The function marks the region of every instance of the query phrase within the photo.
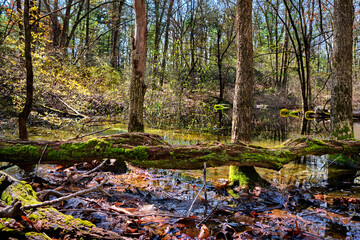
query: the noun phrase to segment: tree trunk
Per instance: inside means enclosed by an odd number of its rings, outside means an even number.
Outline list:
[[[89,47],[90,43],[90,13],[89,15],[90,9],[90,0],[86,0],[86,11],[87,11],[85,27],[85,61],[86,65],[89,65],[90,63],[90,55],[89,51],[90,51]]]
[[[144,132],[143,112],[144,98],[146,90],[146,86],[144,81],[145,75],[146,46],[147,31],[146,20],[145,0],[134,0],[135,20],[135,36],[132,40],[131,64],[132,69],[132,73],[130,87],[130,101],[128,131],[131,132]]]
[[[162,23],[165,5],[166,5],[168,0],[158,1],[160,0],[154,0],[155,12],[155,25],[154,46],[153,64],[154,65],[153,70],[153,76],[152,85],[153,89],[156,85],[156,81],[158,76],[158,67],[159,63],[158,59],[160,46],[162,31]],[[160,6],[160,2],[163,2],[163,6]]]
[[[65,15],[63,19],[63,28],[60,35],[60,47],[63,48],[64,52],[67,53],[67,49],[63,47],[65,47],[65,46],[68,34],[70,21],[71,17],[71,9],[73,1],[74,0],[68,0],[70,1],[66,1],[66,6]]]
[[[254,77],[253,47],[252,24],[252,0],[237,0],[236,11],[236,26],[237,64],[236,73],[235,92],[233,106],[233,112],[231,142],[236,143],[240,141],[250,142],[251,138],[253,93]],[[253,165],[249,167],[243,166],[231,166],[230,171],[230,178],[232,182],[231,184],[242,184],[240,179],[251,179],[251,173],[256,172]],[[249,176],[244,178],[243,176]],[[253,185],[251,182],[249,185]]]
[[[120,29],[119,31],[120,24],[120,20],[121,16],[122,8],[124,4],[125,0],[121,0],[120,3],[114,2],[113,3],[113,8],[112,6],[113,11],[112,32],[111,38],[112,36],[111,43],[111,58],[110,63],[113,68],[117,69],[119,65],[118,59],[119,53],[119,37]]]
[[[165,70],[167,55],[168,46],[169,42],[169,37],[170,21],[172,13],[173,6],[174,0],[170,0],[167,15],[166,25],[165,30],[165,39],[163,53],[162,60],[162,64],[161,69],[162,67],[160,78],[160,86],[162,87],[164,82],[165,74]]]
[[[19,115],[19,138],[25,140],[28,138],[27,128],[26,123],[29,115],[31,111],[33,99],[33,68],[32,63],[31,44],[32,38],[31,34],[30,15],[29,13],[30,9],[30,0],[24,0],[24,26],[25,34],[24,38],[25,48],[25,57],[26,79],[26,96],[25,105],[22,111]]]
[[[235,88],[235,93],[233,107],[232,133],[231,136],[232,142],[244,141],[248,142],[251,138],[252,109],[253,99],[253,93],[254,77],[253,70],[254,66],[253,59],[252,12],[252,0],[237,0],[236,23],[236,27],[237,37],[236,41],[237,49],[237,68]]]
[[[352,0],[334,0],[334,36],[333,59],[332,97],[331,100],[331,127],[333,136],[339,139],[352,138],[354,135],[353,131],[352,88],[352,57],[353,35],[354,8]]]
[[[21,20],[18,20],[19,34],[19,39],[22,41],[24,37],[23,35],[24,33],[24,28],[23,24]],[[16,0],[16,9],[19,15],[23,14],[22,13],[21,0]]]

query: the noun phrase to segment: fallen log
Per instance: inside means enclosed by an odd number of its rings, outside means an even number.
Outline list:
[[[348,155],[354,154],[358,156],[360,151],[360,141],[354,140],[341,141],[329,140],[319,140],[306,137],[301,137],[289,140],[279,146],[272,148],[261,147],[243,143],[237,144],[207,143],[201,143],[196,145],[184,146],[171,145],[163,141],[160,136],[146,133],[122,133],[124,134],[113,135],[89,139],[90,140],[77,139],[62,141],[31,141],[9,140],[0,140],[0,159],[4,162],[9,162],[21,166],[30,166],[38,163],[40,158],[42,163],[68,165],[84,161],[89,162],[97,159],[110,158],[128,162],[138,166],[147,168],[178,169],[203,169],[204,162],[211,167],[228,165],[239,166],[251,166],[260,167],[278,170],[288,163],[299,157],[307,155],[341,154]],[[358,164],[353,161],[352,165]]]

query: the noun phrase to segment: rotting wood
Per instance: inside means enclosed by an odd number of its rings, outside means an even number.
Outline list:
[[[144,168],[181,169],[202,169],[205,162],[210,167],[229,165],[238,166],[251,166],[260,167],[278,170],[288,163],[302,156],[309,155],[340,154],[349,155],[353,154],[358,156],[360,151],[360,141],[354,140],[339,141],[333,140],[319,140],[306,137],[301,137],[289,140],[279,146],[272,148],[267,148],[244,143],[234,144],[210,143],[201,143],[196,145],[184,146],[171,145],[163,141],[161,137],[157,135],[142,133],[123,133],[125,134],[112,135],[84,140],[84,139],[65,141],[36,141],[0,140],[0,159],[5,162],[10,162],[20,166],[29,166],[37,163],[42,153],[44,146],[48,146],[42,157],[42,163],[68,165],[84,161],[89,162],[93,160],[107,158],[116,159],[128,162]],[[355,160],[350,165],[360,165]]]

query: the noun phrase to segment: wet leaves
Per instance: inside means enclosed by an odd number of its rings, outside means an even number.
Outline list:
[[[154,172],[132,167],[128,173],[120,175],[94,172],[89,179],[81,177],[85,171],[73,167],[53,170],[43,169],[43,183],[37,183],[38,189],[42,191],[50,187],[56,188],[62,194],[68,194],[98,184],[106,175],[110,182],[102,189],[110,195],[98,192],[68,200],[56,206],[63,212],[92,222],[98,227],[115,232],[126,238],[135,239],[321,239],[327,236],[356,236],[360,232],[360,228],[356,217],[360,215],[359,199],[353,198],[336,198],[325,195],[310,192],[296,187],[280,190],[274,187],[263,188],[259,186],[252,190],[240,189],[232,190],[233,195],[229,194],[229,182],[225,181],[206,186],[208,202],[204,201],[205,197],[202,192],[194,205],[191,217],[186,217],[193,200],[203,185],[202,181],[195,178],[182,178],[180,172],[172,171],[164,171]],[[34,221],[30,223],[37,229],[41,229],[41,222]],[[75,177],[83,180],[80,185],[75,181],[68,180]],[[331,228],[337,229],[338,235],[331,234]],[[205,204],[208,204],[208,209],[205,213]],[[58,197],[53,194],[50,198]]]

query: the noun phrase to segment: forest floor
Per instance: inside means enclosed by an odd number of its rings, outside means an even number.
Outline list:
[[[104,178],[109,179],[102,192],[94,192],[59,203],[53,206],[61,212],[84,220],[88,220],[100,228],[117,233],[120,239],[295,239],[356,239],[360,234],[360,199],[352,198],[337,198],[292,186],[282,189],[277,186],[272,186],[265,188],[258,186],[252,190],[236,187],[229,188],[229,183],[226,179],[208,180],[205,185],[201,174],[189,176],[180,171],[160,170],[146,170],[130,166],[127,173],[121,174],[99,171],[92,173],[91,177],[79,182],[72,182],[70,176],[78,176],[87,171],[82,163],[68,168],[45,165],[39,168],[35,180],[31,184],[36,191],[53,189],[66,195],[95,185]],[[34,222],[38,231],[46,233],[46,229],[41,229],[41,223]],[[46,234],[53,239],[57,239],[61,236]]]

